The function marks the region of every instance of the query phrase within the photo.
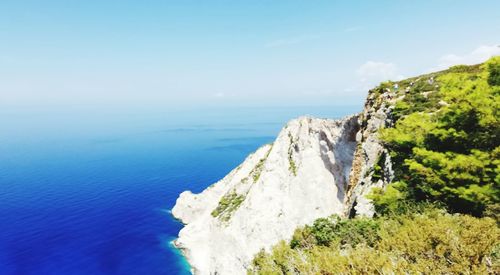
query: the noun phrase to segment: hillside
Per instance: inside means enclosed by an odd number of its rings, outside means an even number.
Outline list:
[[[440,274],[498,274],[500,270],[499,260],[500,246],[499,212],[500,208],[500,158],[499,120],[500,88],[500,58],[496,57],[481,65],[453,67],[447,70],[395,82],[387,82],[370,91],[360,122],[359,142],[354,159],[346,205],[351,207],[346,218],[338,215],[319,219],[310,225],[297,229],[291,241],[278,243],[269,253],[263,250],[255,257],[249,273],[254,274],[391,274],[395,273]],[[376,161],[366,162],[367,157],[372,156],[377,155]],[[366,148],[377,148],[377,154]]]
[[[396,82],[386,82],[370,91],[362,113],[338,121],[305,117],[289,122],[282,130],[273,144],[263,146],[223,179],[197,195],[187,191],[181,194],[172,213],[186,225],[174,244],[182,250],[196,274],[312,274],[428,273],[499,273],[500,231],[498,226],[500,145],[499,130],[500,58],[493,58],[484,64],[472,66],[456,66],[446,70]]]
[[[262,248],[269,248],[280,240],[291,236],[296,228],[312,222],[316,219],[336,213],[340,214],[344,212],[344,198],[354,150],[356,146],[355,135],[358,129],[357,116],[351,116],[339,121],[304,117],[289,122],[281,131],[274,143],[263,146],[250,156],[238,167],[220,181],[198,194],[183,191],[171,213],[187,225],[181,231],[175,245],[182,250],[196,274],[244,274],[253,257]]]

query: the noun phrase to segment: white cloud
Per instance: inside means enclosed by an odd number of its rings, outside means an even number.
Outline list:
[[[373,61],[368,61],[360,66],[357,71],[361,82],[364,87],[370,87],[384,81],[391,80],[399,80],[405,78],[400,74],[398,73],[398,69],[396,65],[392,63],[377,62]]]
[[[344,92],[350,94],[360,92],[364,92],[376,86],[382,82],[390,80],[396,81],[401,80],[405,78],[399,71],[398,67],[394,63],[390,63],[373,61],[368,61],[363,64],[357,69],[358,81],[354,85],[344,88]]]
[[[212,95],[215,97],[220,98],[226,97],[224,96],[226,95],[222,92],[218,92]]]
[[[445,55],[440,58],[436,67],[430,69],[429,71],[433,71],[446,69],[452,66],[461,64],[470,65],[484,62],[488,59],[493,56],[500,55],[500,45],[482,45],[477,48],[471,52],[463,55],[449,54]]]

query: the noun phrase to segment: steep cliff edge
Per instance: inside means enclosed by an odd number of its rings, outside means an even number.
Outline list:
[[[428,233],[455,227],[457,235],[442,233],[436,234],[467,242],[468,236],[458,234],[469,228],[463,225],[464,220],[479,226],[469,232],[486,240],[498,238],[500,232],[492,219],[471,219],[454,213],[472,214],[478,217],[493,217],[497,223],[500,197],[498,190],[499,153],[498,134],[498,107],[500,60],[499,56],[482,65],[460,66],[396,82],[385,82],[369,91],[363,111],[359,114],[338,121],[308,118],[299,118],[288,123],[273,144],[260,148],[224,179],[197,195],[187,192],[181,194],[173,211],[174,216],[186,223],[176,243],[186,256],[196,274],[245,274],[247,269],[252,274],[276,274],[288,270],[302,270],[302,274],[334,273],[346,268],[344,273],[388,270],[387,273],[403,273],[410,263],[417,270],[428,270],[427,263],[420,266],[418,261],[429,262],[428,255],[442,253],[432,249],[392,251],[379,251],[378,243],[395,243],[406,249],[414,246],[405,232],[407,226],[420,232],[420,245],[434,247],[435,238]],[[451,260],[440,256],[433,259],[435,273],[456,273],[454,263],[459,261],[464,268],[477,268],[494,274],[492,260],[498,258],[492,249],[499,241],[486,245],[472,240],[466,248],[459,248],[455,255],[467,255],[468,251],[485,251],[475,255],[483,260],[472,263],[467,257]],[[398,215],[406,224],[393,223],[390,215]],[[445,241],[441,244],[451,250],[458,248]],[[329,239],[335,239],[340,243],[330,246]],[[437,215],[434,210],[446,204]],[[435,203],[433,211],[426,203]],[[430,226],[422,230],[422,223]],[[264,248],[268,253],[257,253]],[[358,240],[363,244],[356,248]],[[338,218],[328,217],[335,214]]]
[[[500,134],[500,57],[494,57],[483,64],[453,66],[448,69],[395,82],[387,81],[369,91],[363,112],[359,117],[360,129],[356,136],[357,143],[344,202],[344,215],[326,216],[296,230],[291,239],[279,242],[270,249],[256,254],[247,274],[454,274],[466,272],[477,274],[500,274],[500,259],[498,251],[500,244],[500,180],[500,143],[498,138]]]
[[[349,200],[346,195],[356,144],[356,137],[359,129],[358,116],[351,116],[340,120],[319,119],[304,117],[290,121],[282,130],[273,144],[263,146],[250,156],[238,167],[220,181],[198,194],[193,194],[188,191],[182,193],[172,211],[173,215],[186,224],[175,243],[184,253],[196,274],[244,274],[254,255],[263,248],[268,248],[283,239],[289,239],[297,227],[310,223],[319,218],[334,214],[341,215],[346,212],[345,202]]]
[[[378,93],[374,90],[370,90],[363,110],[359,117],[360,128],[356,136],[357,145],[351,170],[349,179],[349,183],[345,200],[345,209],[344,216],[354,217],[358,215],[372,217],[375,211],[373,205],[366,197],[374,187],[383,187],[392,181],[394,176],[391,159],[388,151],[384,147],[378,136],[379,129],[392,126],[394,121],[391,115],[397,100],[397,93],[394,89],[388,88],[382,88]],[[375,171],[375,167],[383,167],[381,171]]]

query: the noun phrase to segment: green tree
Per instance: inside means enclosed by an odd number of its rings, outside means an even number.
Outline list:
[[[488,82],[491,86],[500,86],[500,58],[498,55],[488,62],[489,69],[489,73]]]
[[[500,87],[492,86],[490,80],[500,65],[500,58],[493,58],[478,69],[467,70],[463,66],[458,69],[453,68],[437,77],[440,88],[438,95],[444,103],[437,111],[435,109],[410,113],[397,121],[394,127],[381,130],[380,136],[390,150],[396,171],[397,186],[389,187],[385,195],[380,191],[374,194],[375,205],[388,209],[396,206],[398,200],[412,199],[419,201],[428,200],[442,202],[453,212],[470,213],[478,216],[482,215],[488,204],[500,203],[500,180],[499,176],[500,166],[500,122],[499,117]],[[404,195],[398,194],[396,190]]]

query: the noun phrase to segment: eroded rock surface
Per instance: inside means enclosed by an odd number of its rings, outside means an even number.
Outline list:
[[[358,116],[352,116],[339,120],[319,119],[304,117],[290,121],[282,130],[273,145],[265,145],[252,154],[238,167],[220,181],[198,194],[193,194],[189,191],[183,192],[178,199],[171,213],[187,225],[181,231],[175,243],[184,253],[192,267],[195,274],[244,274],[254,255],[263,248],[267,249],[282,239],[290,239],[295,229],[300,226],[311,223],[318,218],[336,214],[342,215],[346,210],[346,195],[356,144],[356,135],[359,129]]]

